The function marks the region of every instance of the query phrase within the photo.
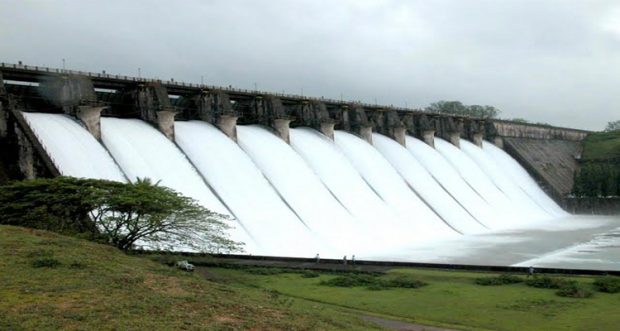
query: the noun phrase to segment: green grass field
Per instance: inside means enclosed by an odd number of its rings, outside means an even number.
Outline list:
[[[0,330],[212,330],[230,330],[251,329],[258,330],[373,329],[374,326],[361,321],[359,315],[338,307],[284,297],[266,289],[243,286],[235,286],[209,280],[199,273],[186,273],[141,257],[128,256],[112,247],[41,231],[0,225]]]
[[[129,256],[112,247],[42,231],[0,225],[0,330],[244,330],[358,330],[377,329],[376,325],[361,321],[360,316],[368,315],[414,323],[467,330],[617,330],[620,325],[620,294],[597,293],[592,285],[595,277],[563,277],[575,280],[595,294],[590,298],[579,299],[556,296],[555,290],[529,287],[522,283],[499,286],[475,285],[476,278],[493,276],[495,274],[424,269],[394,269],[381,276],[330,273],[258,268],[199,267],[194,273],[183,272],[142,256]],[[385,286],[332,287],[320,283],[342,276],[373,280]],[[417,288],[391,288],[389,284],[409,285],[423,283],[427,285]]]
[[[582,157],[584,161],[602,161],[612,159],[620,159],[620,131],[613,131],[611,132],[599,132],[588,135],[584,141],[584,148]]]
[[[271,275],[258,275],[244,270],[216,268],[210,270],[234,283],[276,291],[282,295],[345,307],[380,315],[387,318],[404,320],[422,324],[444,326],[461,329],[520,330],[617,330],[620,326],[620,294],[612,294],[597,292],[592,288],[593,277],[562,277],[575,280],[595,293],[591,298],[578,299],[556,296],[555,290],[529,287],[524,284],[518,284],[499,286],[481,286],[474,283],[476,278],[493,276],[487,273],[445,271],[424,269],[394,269],[382,278],[400,276],[423,281],[429,284],[421,288],[405,289],[370,290],[364,287],[343,288],[320,285],[321,282],[337,276],[330,274],[323,274],[316,278],[305,278],[298,273],[286,273]]]

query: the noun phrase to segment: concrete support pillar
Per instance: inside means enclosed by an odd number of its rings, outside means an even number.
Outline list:
[[[216,124],[219,129],[230,138],[237,143],[237,131],[236,127],[238,116],[228,115],[221,115],[218,119]]]
[[[4,108],[2,100],[0,100],[0,138],[3,138],[7,136],[8,132],[8,113]]]
[[[359,128],[359,135],[362,139],[366,140],[369,144],[372,144],[372,126],[364,126]]]
[[[405,147],[406,147],[406,131],[407,131],[406,127],[395,127],[393,130],[394,140],[395,140],[400,144]]]
[[[425,143],[434,148],[435,147],[434,142],[434,138],[435,130],[424,130],[422,133],[422,137]]]
[[[496,136],[494,139],[494,144],[498,147],[502,149],[504,148],[503,140],[502,137]]]
[[[288,119],[281,118],[277,119],[274,119],[274,128],[278,136],[284,140],[287,144],[290,144],[290,138],[289,127],[291,120],[292,119]]]
[[[331,122],[324,122],[320,123],[320,132],[332,140],[334,140],[334,129],[335,123]]]
[[[33,146],[24,133],[16,124],[15,128],[15,132],[17,137],[17,142],[19,147],[18,158],[18,166],[20,171],[25,179],[32,179],[36,178],[36,173],[34,165],[34,148]]]
[[[458,148],[460,148],[460,133],[458,132],[452,132],[448,134],[449,136],[449,140],[452,144]]]
[[[89,132],[98,140],[102,139],[101,138],[101,134],[100,119],[101,111],[107,107],[101,106],[79,106],[76,115],[84,124]]]
[[[472,142],[479,147],[482,147],[483,138],[483,134],[481,133],[474,133],[472,136]]]
[[[174,141],[174,118],[176,114],[175,111],[166,110],[164,111],[160,111],[156,112],[157,118],[157,124],[160,131],[170,140]]]

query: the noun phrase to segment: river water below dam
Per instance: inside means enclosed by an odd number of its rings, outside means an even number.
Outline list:
[[[96,140],[76,119],[60,114],[24,113],[24,117],[62,175],[106,179],[125,182],[148,177],[195,199],[209,209],[232,216],[236,223],[230,234],[232,239],[244,242],[247,254],[279,256],[340,258],[355,254],[358,259],[463,264],[531,266],[612,270],[620,270],[620,217],[599,217],[568,214],[543,192],[525,170],[504,151],[487,142],[480,147],[461,139],[459,148],[436,137],[434,148],[411,136],[406,136],[406,147],[387,137],[376,133],[372,135],[373,145],[345,131],[336,131],[333,141],[310,127],[290,129],[290,145],[283,141],[268,128],[256,125],[237,126],[237,143],[212,125],[201,121],[175,121],[175,142],[169,140],[151,125],[136,119],[101,118],[101,141]]]

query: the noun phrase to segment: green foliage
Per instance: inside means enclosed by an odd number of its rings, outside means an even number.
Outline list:
[[[609,122],[608,123],[605,129],[606,132],[619,131],[620,131],[620,120],[618,120]]]
[[[428,284],[419,280],[412,279],[408,276],[404,275],[388,278],[382,278],[373,274],[351,273],[332,278],[321,282],[321,285],[336,287],[358,287],[363,286],[370,290],[382,290],[392,288],[419,288]]]
[[[620,161],[620,130],[614,130],[616,131],[604,132],[598,132],[589,134],[583,141],[583,149],[582,160],[587,162],[596,161],[600,162],[603,161],[608,161],[615,162],[617,165]]]
[[[404,275],[401,275],[394,278],[388,279],[383,281],[386,287],[391,288],[419,288],[428,285],[428,284],[424,282],[419,280],[413,279]]]
[[[564,282],[556,293],[558,296],[576,298],[587,298],[592,296],[592,292],[582,287],[575,282]]]
[[[484,286],[492,286],[507,285],[519,283],[523,282],[522,278],[518,276],[507,274],[502,274],[495,277],[486,277],[476,278],[475,281],[476,284]]]
[[[540,288],[555,289],[559,289],[568,283],[572,283],[575,281],[570,281],[560,278],[545,276],[535,276],[532,278],[530,278],[525,281],[525,284],[531,287]]]
[[[318,272],[310,270],[307,270],[301,273],[301,277],[306,278],[316,278],[320,276],[320,274]]]
[[[156,249],[165,250],[180,247],[210,252],[228,252],[241,249],[241,244],[228,239],[224,230],[229,229],[226,216],[212,212],[198,204],[195,200],[183,196],[174,190],[157,185],[146,179],[127,184],[111,181],[65,177],[59,177],[51,179],[39,179],[9,183],[0,187],[0,224],[17,225],[69,234],[79,233],[81,237],[102,238],[107,242],[125,251],[133,248],[136,243]]]
[[[33,268],[55,268],[61,265],[60,261],[54,258],[50,257],[44,257],[33,260],[31,264]]]
[[[500,110],[492,106],[484,105],[486,106],[476,105],[465,105],[458,101],[446,101],[442,100],[431,104],[424,109],[429,112],[451,114],[481,118],[496,118],[501,112]]]
[[[523,123],[526,124],[531,122],[523,118],[513,118],[512,119],[508,119],[506,120],[519,123]]]
[[[103,202],[105,187],[123,184],[112,182],[84,179],[78,179],[66,177],[59,177],[54,179],[38,179],[8,183],[0,187],[0,224],[22,226],[58,232],[67,234],[84,233],[91,233],[96,230],[95,225],[87,216],[90,211]]]
[[[278,268],[258,267],[251,267],[253,268],[248,268],[244,269],[244,271],[250,274],[259,275],[274,275],[284,273],[288,271]]]
[[[578,197],[599,197],[620,196],[620,165],[609,163],[584,163],[579,171],[575,173],[573,190],[573,194]]]
[[[347,274],[340,276],[335,277],[331,279],[322,281],[321,284],[323,285],[335,287],[347,287],[368,286],[377,283],[377,275],[365,274],[353,273],[351,274]]]
[[[620,277],[607,276],[605,277],[601,277],[596,279],[593,284],[596,289],[601,292],[610,293],[620,293]]]

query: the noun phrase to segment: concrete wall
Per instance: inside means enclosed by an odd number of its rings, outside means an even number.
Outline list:
[[[574,214],[597,215],[620,215],[620,197],[615,197],[613,198],[565,198],[563,202],[563,207],[569,212]]]
[[[520,123],[507,121],[493,120],[491,123],[495,132],[493,134],[503,137],[525,138],[540,139],[555,139],[571,141],[582,141],[589,132],[582,130],[557,127],[550,127],[541,125]]]
[[[588,131],[567,128],[551,127],[541,125],[520,123],[494,120],[487,123],[487,139],[495,141],[507,152],[521,164],[558,203],[572,191],[575,173],[579,168],[579,160],[583,151],[582,140],[588,135]]]
[[[572,191],[574,174],[579,168],[577,158],[581,152],[581,142],[562,140],[550,140],[526,138],[503,137],[504,149],[519,162],[538,180],[542,187],[558,201]]]

